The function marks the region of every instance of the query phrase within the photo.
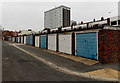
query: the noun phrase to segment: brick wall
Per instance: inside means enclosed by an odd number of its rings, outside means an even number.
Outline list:
[[[102,63],[114,63],[120,61],[120,49],[119,51],[120,45],[120,31],[112,30],[100,30],[98,36],[98,42],[99,40],[98,44],[99,56],[99,61]]]
[[[7,31],[3,31],[2,34],[5,40],[7,40],[7,37],[10,36],[17,36],[19,32]]]
[[[4,37],[9,36],[17,36],[19,32],[8,31],[4,31],[3,34]]]

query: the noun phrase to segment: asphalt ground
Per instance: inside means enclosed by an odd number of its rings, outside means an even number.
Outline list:
[[[68,59],[58,55],[52,54],[48,52],[43,51],[43,49],[37,48],[32,46],[26,45],[16,45],[19,47],[26,50],[27,51],[28,51],[36,55],[37,56],[42,58],[55,64],[61,66],[59,67],[63,67],[73,70],[74,71],[81,72],[85,73],[83,72],[87,72],[100,69],[106,68],[110,68],[120,71],[120,67],[119,69],[120,64],[117,63],[113,64],[104,64],[98,63],[94,65],[91,66],[83,64],[84,63],[77,62],[70,59]]]
[[[2,80],[5,81],[94,81],[90,79],[88,79],[81,77],[70,75],[60,72],[57,71],[46,65],[42,63],[25,53],[14,47],[7,44],[8,43],[3,42],[3,44],[2,49],[3,47],[2,54]]]
[[[90,79],[77,76],[66,74],[58,71],[48,66],[37,60],[20,50],[12,46],[5,42],[3,42],[2,47],[3,51],[2,49],[2,80],[5,81],[93,81],[93,82],[98,80],[96,80]],[[62,57],[57,56],[56,58],[56,55],[51,55],[55,57],[52,57],[52,59],[48,57],[50,57],[50,53],[45,52],[41,51],[43,50],[39,51],[33,48],[29,48],[28,46],[22,46],[18,45],[18,46],[23,48],[27,50],[29,49],[31,53],[38,53],[35,55],[38,55],[46,59],[46,60],[50,59],[48,60],[56,62],[54,61],[56,60],[57,62],[62,61],[64,63],[68,63],[69,65],[71,64],[75,69],[79,69],[75,67],[77,66],[74,66],[75,63],[73,64],[70,63],[68,62],[72,60],[66,59],[69,61],[67,61],[63,59],[64,60],[60,59],[64,57]],[[83,69],[83,72],[87,70]],[[80,63],[77,64],[80,65]],[[82,69],[81,67],[80,71]],[[84,66],[83,63],[82,65]],[[106,82],[109,83],[111,82]],[[60,64],[59,62],[58,64]],[[46,55],[48,56],[45,56]],[[62,67],[62,64],[61,65]]]

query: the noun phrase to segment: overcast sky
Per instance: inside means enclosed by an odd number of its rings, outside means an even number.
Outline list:
[[[100,19],[102,16],[106,18],[109,17],[117,16],[118,14],[118,3],[116,2],[6,2],[2,3],[2,25],[5,29],[12,30],[22,30],[30,28],[36,31],[41,30],[44,28],[44,11],[46,11],[52,8],[56,7],[60,5],[64,5],[70,7],[71,7],[71,20],[76,20],[77,22],[84,21],[84,22],[91,21],[95,18],[96,19]],[[112,13],[109,13],[110,12]]]

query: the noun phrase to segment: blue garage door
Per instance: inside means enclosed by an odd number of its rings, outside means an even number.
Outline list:
[[[41,48],[45,48],[46,50],[46,35],[42,35],[41,38],[41,42],[40,46]]]
[[[76,56],[80,56],[93,59],[97,60],[97,55],[98,57],[97,50],[97,33],[96,32],[94,33],[77,33],[76,36]]]
[[[29,45],[33,45],[33,35],[30,35],[29,38]]]
[[[26,36],[26,44],[29,45],[30,43],[30,37],[28,36]]]

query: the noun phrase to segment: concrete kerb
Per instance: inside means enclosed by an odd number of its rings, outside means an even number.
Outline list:
[[[21,48],[17,46],[15,45],[17,44],[11,44],[7,42],[8,44],[13,46],[24,52],[28,54],[34,58],[47,65],[53,68],[58,71],[68,74],[82,77],[86,78],[93,79],[100,81],[111,81],[120,82],[120,80],[118,79],[113,79],[115,78],[111,79],[113,78],[108,78],[100,77],[88,74],[87,74],[80,72],[73,71],[67,68],[57,66],[57,65],[48,61],[44,60],[44,59],[37,56]]]

